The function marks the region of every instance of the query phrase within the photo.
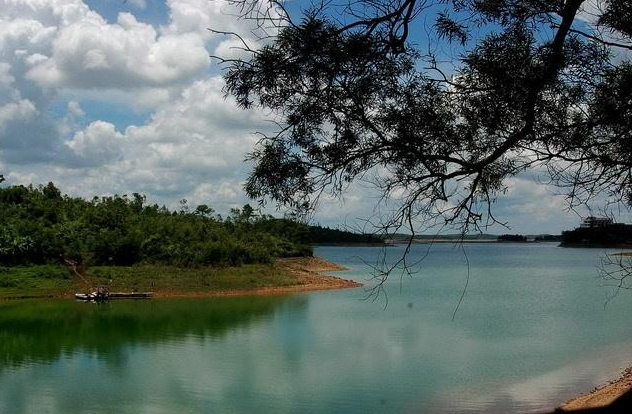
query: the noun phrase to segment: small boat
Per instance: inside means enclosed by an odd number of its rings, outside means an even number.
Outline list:
[[[154,293],[152,292],[110,292],[108,295],[108,299],[148,299],[153,297]]]
[[[74,297],[78,300],[87,301],[103,301],[108,299],[108,295],[103,293],[98,292],[94,291],[96,292],[86,293],[76,293]]]
[[[91,293],[75,293],[75,299],[83,301],[105,301],[113,299],[148,299],[153,297],[153,292],[130,292],[132,293],[124,292],[102,292],[96,291]]]
[[[76,293],[74,297],[78,300],[87,301],[107,301],[109,298],[109,286],[105,285],[96,285],[96,290],[90,293]]]
[[[91,295],[93,294],[76,293],[75,296],[76,299],[79,300],[91,300],[93,296]]]

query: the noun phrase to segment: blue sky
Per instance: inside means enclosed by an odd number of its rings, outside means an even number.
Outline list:
[[[0,171],[7,179],[7,184],[36,184],[54,181],[68,194],[86,196],[143,192],[153,202],[175,207],[180,199],[188,199],[190,205],[209,204],[221,213],[249,202],[241,189],[250,167],[242,161],[257,141],[253,131],[269,128],[268,113],[239,110],[232,100],[224,98],[221,70],[209,56],[235,54],[236,40],[209,32],[208,27],[240,33],[253,41],[250,24],[232,17],[230,6],[223,0],[38,0],[0,0]],[[507,194],[499,198],[495,206],[496,215],[512,228],[491,228],[492,232],[556,233],[579,223],[579,215],[567,212],[563,197],[552,195],[552,189],[538,184],[538,175],[533,173],[509,180]],[[359,183],[350,187],[342,201],[324,199],[313,220],[328,225],[353,224],[371,216],[375,198],[365,184]],[[297,11],[306,3],[291,1],[291,9]],[[629,214],[620,219],[630,221]]]

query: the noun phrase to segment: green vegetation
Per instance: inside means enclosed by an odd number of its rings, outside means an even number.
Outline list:
[[[562,246],[632,246],[632,225],[618,223],[595,227],[582,227],[562,232]]]
[[[628,0],[603,1],[591,9],[591,19],[582,18],[588,3],[584,0],[554,1],[465,0],[428,2],[416,0],[353,1],[325,2],[289,14],[277,13],[276,1],[263,4],[255,0],[234,0],[241,5],[244,19],[257,9],[259,23],[281,27],[262,48],[239,59],[217,57],[225,69],[226,92],[244,109],[257,108],[273,115],[278,128],[262,136],[249,158],[255,164],[244,188],[251,197],[268,199],[294,208],[311,209],[323,194],[342,199],[354,183],[372,189],[375,217],[385,233],[444,225],[466,235],[495,223],[494,202],[507,191],[508,181],[521,171],[544,171],[549,181],[567,195],[570,207],[592,202],[601,194],[608,205],[632,206],[632,61],[619,55],[632,41],[632,3]],[[426,28],[422,42],[416,28]]]
[[[64,195],[51,182],[46,186],[16,186],[0,189],[0,265],[60,264],[68,258],[90,266],[152,264],[186,267],[205,266],[232,266],[246,264],[271,263],[274,258],[311,255],[307,226],[285,219],[277,219],[267,215],[257,215],[248,204],[242,209],[234,209],[229,217],[223,218],[206,205],[201,205],[190,211],[184,199],[178,212],[156,205],[146,205],[144,196],[135,193],[131,196],[94,197],[91,201]]]
[[[67,291],[74,285],[69,271],[61,265],[33,265],[31,266],[22,266],[0,267],[0,297],[39,296],[56,295]]]
[[[176,291],[180,292],[246,290],[255,289],[264,287],[297,285],[298,277],[277,264],[251,264],[239,267],[238,271],[231,267],[176,268],[172,266],[151,265],[131,266],[106,266],[94,267],[90,269],[90,275],[95,277],[98,282],[105,283],[111,282],[111,291],[154,291],[165,292]]]
[[[109,284],[112,291],[154,291],[166,294],[173,293],[216,291],[250,290],[267,287],[290,286],[300,284],[299,276],[282,265],[273,264],[248,264],[237,267],[233,266],[212,267],[208,266],[189,267],[187,268],[163,265],[140,264],[132,266],[92,266],[85,273],[85,277],[92,285]],[[62,265],[31,265],[23,266],[0,267],[0,298],[9,298],[59,296],[85,290],[89,287],[73,277],[71,272]]]
[[[527,238],[525,236],[518,234],[510,235],[512,234],[505,234],[498,236],[497,240],[500,242],[526,242]]]
[[[113,291],[187,292],[229,290],[250,290],[265,287],[297,285],[300,278],[285,266],[274,261],[278,258],[312,256],[311,240],[322,243],[381,243],[380,239],[370,235],[358,234],[316,226],[311,227],[289,219],[281,219],[259,214],[249,204],[240,209],[233,209],[228,217],[223,218],[206,204],[190,210],[184,199],[178,212],[146,203],[145,197],[139,194],[94,198],[90,200],[64,195],[50,182],[47,186],[14,186],[0,189],[0,297],[55,296],[88,289],[87,284],[110,284]],[[76,269],[65,268],[70,264]]]
[[[357,233],[316,225],[316,226],[309,226],[309,238],[312,243],[321,244],[383,244],[383,240],[382,237],[372,234],[361,233]]]

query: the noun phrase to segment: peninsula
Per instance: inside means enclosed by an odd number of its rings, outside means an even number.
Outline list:
[[[223,217],[206,204],[191,209],[185,200],[181,201],[179,210],[173,211],[162,206],[147,204],[145,197],[139,194],[94,198],[90,200],[64,195],[50,182],[47,186],[14,186],[0,189],[0,208],[3,212],[0,222],[0,298],[71,297],[77,292],[91,292],[94,286],[105,284],[113,291],[132,292],[154,292],[155,296],[192,296],[283,293],[291,291],[356,287],[358,283],[325,275],[320,272],[344,269],[312,256],[312,234],[318,234],[318,240],[366,241],[372,239],[366,235],[311,226],[288,219],[281,219],[260,213],[248,205],[240,209],[232,209],[230,215]]]

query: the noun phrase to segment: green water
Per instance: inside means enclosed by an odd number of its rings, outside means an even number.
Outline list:
[[[606,297],[613,292],[598,279],[596,269],[602,249],[564,249],[544,244],[465,245],[471,274],[465,297],[454,322],[451,317],[467,277],[466,257],[451,245],[435,245],[413,278],[391,278],[387,284],[388,303],[364,301],[364,288],[273,297],[217,298],[182,300],[121,301],[102,305],[63,301],[25,301],[0,303],[0,413],[250,413],[254,412],[323,413],[413,412],[432,413],[465,412],[537,412],[550,407],[617,374],[621,368],[632,364],[632,293],[623,291],[606,305]],[[363,282],[371,276],[367,263],[374,262],[382,250],[368,247],[320,247],[315,253],[352,269],[343,275]],[[410,259],[423,258],[428,246],[415,246]],[[388,248],[389,260],[400,256],[401,248]]]

